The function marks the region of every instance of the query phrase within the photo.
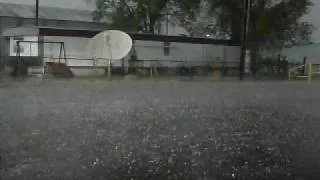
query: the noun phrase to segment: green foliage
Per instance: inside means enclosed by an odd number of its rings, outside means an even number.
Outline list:
[[[96,0],[96,9],[94,13],[95,20],[102,20],[105,15],[105,12],[109,12],[112,14],[112,18],[113,22],[112,27],[117,29],[137,31],[141,31],[150,33],[154,33],[155,26],[158,22],[165,14],[169,0]]]
[[[264,48],[282,47],[286,44],[295,43],[302,40],[310,40],[310,36],[312,32],[312,26],[310,23],[302,21],[301,17],[307,13],[312,4],[311,0],[252,0],[250,13],[249,36],[249,45],[260,48],[261,46]],[[243,11],[243,0],[231,0],[227,1],[223,0],[208,0],[211,6],[210,10],[214,13],[217,19],[217,24],[218,30],[229,34],[231,38],[239,40],[240,36]]]
[[[243,5],[244,0],[186,0],[182,1],[174,0],[94,0],[97,8],[94,14],[95,20],[102,20],[106,17],[108,12],[112,14],[113,24],[113,28],[136,31],[141,31],[150,33],[154,33],[155,27],[167,13],[173,14],[187,30],[192,31],[192,27],[198,20],[198,18],[205,10],[207,18],[215,18],[214,24],[208,24],[209,30],[212,30],[211,34],[217,34],[224,37],[228,36],[234,40],[240,40],[242,27]],[[311,0],[252,0],[251,4],[249,30],[249,47],[255,48],[253,50],[280,48],[285,45],[297,43],[303,40],[310,40],[310,36],[314,27],[309,23],[301,20],[302,16],[308,13],[309,9],[312,5]]]
[[[266,50],[277,50],[282,48],[287,45],[297,44],[306,41],[310,41],[310,37],[314,27],[309,23],[302,20],[302,17],[307,14],[312,4],[312,0],[251,0],[248,30],[248,46],[250,51],[251,67],[252,72],[255,76],[257,58],[260,52]],[[233,40],[240,41],[241,37],[243,17],[244,13],[244,0],[203,0],[208,4],[204,7],[210,10],[209,11],[208,15],[213,16],[216,22],[212,26],[211,30],[212,30],[211,34],[219,35],[222,38],[228,37]],[[180,7],[184,12],[189,13],[190,9],[187,3],[187,6],[181,5]],[[191,12],[192,16],[195,13]]]
[[[179,20],[180,24],[181,25],[191,34],[195,33],[195,27],[194,23],[197,23],[201,8],[201,0],[185,0],[183,1],[175,0],[170,2],[172,2],[173,3],[171,4],[174,8],[173,9],[173,13],[174,13],[176,18]]]

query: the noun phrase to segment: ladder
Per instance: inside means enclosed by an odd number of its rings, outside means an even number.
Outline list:
[[[307,82],[311,82],[312,80],[312,78],[313,74],[317,74],[319,72],[314,72],[313,67],[313,65],[310,61],[309,63],[298,66],[293,68],[288,71],[288,77],[289,81],[291,80],[304,79],[309,81]],[[307,75],[297,75],[299,70],[304,69],[302,68],[306,68],[307,70]]]

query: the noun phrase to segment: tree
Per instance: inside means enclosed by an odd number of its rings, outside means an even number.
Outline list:
[[[169,0],[94,0],[96,4],[96,9],[94,13],[94,20],[101,21],[106,16],[106,12],[112,12],[113,27],[120,29],[127,29],[135,31],[141,31],[149,33],[155,33],[155,27],[158,22],[166,15],[167,7]]]
[[[182,25],[190,34],[194,34],[196,30],[196,27],[197,21],[200,15],[201,5],[201,0],[186,0],[182,1],[171,1],[171,2],[170,6],[175,8],[172,8],[173,15],[174,14],[175,14],[175,18],[178,19],[180,25]]]
[[[261,50],[270,49],[278,49],[284,47],[285,45],[297,43],[302,40],[310,40],[310,36],[314,27],[310,23],[302,21],[301,17],[307,13],[312,4],[311,0],[251,0],[250,16],[249,17],[250,21],[248,29],[249,32],[248,36],[248,46],[251,53],[252,67],[251,69],[255,75],[255,65],[258,54]],[[205,0],[209,9],[209,15],[215,17],[215,22],[211,26],[212,33],[223,37],[228,36],[231,40],[240,41],[241,35],[243,11],[243,0]],[[188,3],[200,3],[198,2],[192,2],[192,0],[181,2],[179,6],[183,12],[189,13],[190,9],[190,4],[188,7]],[[190,15],[194,15],[194,11],[191,11]],[[186,7],[185,2],[188,2]]]

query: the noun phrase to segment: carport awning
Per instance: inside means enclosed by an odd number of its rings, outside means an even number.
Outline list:
[[[34,26],[30,27],[22,27],[10,28],[4,29],[4,30],[1,34],[1,36],[10,36],[8,37],[13,36],[38,36],[39,32],[39,28],[38,28]]]
[[[42,26],[35,26],[31,27],[21,27],[6,29],[2,34],[2,36],[53,36],[72,37],[76,37],[91,38],[102,31],[83,29],[65,29],[52,27]],[[166,42],[191,43],[196,44],[211,44],[220,45],[235,46],[239,46],[240,42],[231,40],[220,39],[200,38],[192,37],[170,36],[162,35],[134,33],[128,33],[134,41],[135,40],[151,41]]]
[[[89,30],[81,29],[68,29],[56,28],[41,26],[22,26],[20,27],[10,28],[4,29],[4,30],[1,34],[1,36],[50,36],[56,36],[75,37],[85,37],[90,38],[102,31]]]

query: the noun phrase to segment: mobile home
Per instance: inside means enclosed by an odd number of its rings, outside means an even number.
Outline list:
[[[49,62],[58,62],[63,63],[72,70],[75,75],[88,74],[96,67],[94,71],[98,71],[102,74],[107,66],[107,60],[100,60],[95,64],[91,57],[89,57],[86,48],[88,40],[101,31],[92,30],[59,28],[43,27],[28,26],[24,27],[12,28],[3,31],[2,36],[6,41],[5,46],[7,57],[5,62],[13,67],[18,61],[22,61],[30,68],[37,66],[41,66]],[[172,36],[132,33],[128,33],[133,40],[134,44],[133,49],[141,67],[149,67],[156,64],[167,67],[175,67],[187,63],[192,66],[203,65],[214,62],[223,62],[228,63],[232,66],[236,66],[239,61],[239,54],[240,50],[237,42],[226,40],[219,40],[204,38],[197,38],[177,36]],[[111,63],[113,67],[118,67],[124,64],[120,61],[115,61]],[[127,65],[128,63],[130,56],[124,60]]]

